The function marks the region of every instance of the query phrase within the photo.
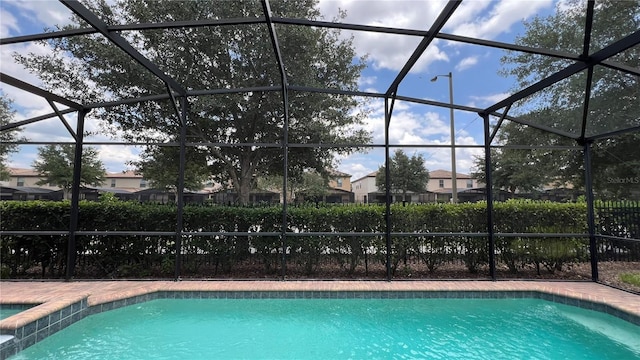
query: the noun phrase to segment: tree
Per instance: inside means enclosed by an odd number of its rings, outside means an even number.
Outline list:
[[[302,182],[298,191],[304,197],[305,201],[321,201],[328,192],[328,181],[327,177],[320,174],[314,171],[308,171],[303,174],[302,178]]]
[[[492,170],[492,178],[493,186],[513,193],[518,192],[528,192],[539,190],[542,186],[557,181],[558,168],[565,166],[561,164],[569,154],[565,151],[561,153],[542,148],[522,149],[515,149],[499,148],[491,150]],[[520,144],[536,143],[541,144],[552,144],[567,143],[565,139],[550,133],[535,129],[529,128],[523,125],[513,123],[498,133],[497,143]],[[486,183],[485,161],[484,156],[477,156],[475,160],[475,170],[471,175],[480,182]]]
[[[588,117],[586,136],[633,127],[640,125],[640,82],[638,77],[598,65],[594,70]],[[533,179],[538,186],[555,181],[572,183],[577,187],[584,187],[584,167],[582,153],[578,151],[552,151],[536,149],[529,151],[501,151],[496,153],[494,159],[498,176],[510,179],[509,188],[531,188]],[[587,78],[586,71],[570,77],[532,96],[520,104],[521,111],[514,115],[529,121],[581,136],[584,91]],[[592,171],[594,190],[604,196],[623,197],[629,195],[632,187],[622,182],[617,182],[610,179],[634,179],[640,177],[640,169],[637,165],[640,158],[639,133],[629,133],[593,143]],[[538,17],[527,23],[525,34],[515,39],[518,45],[545,48],[578,54],[582,53],[585,16],[584,1],[570,0],[559,7],[556,13],[544,18]],[[596,2],[590,49],[594,51],[602,48],[640,28],[640,0],[626,1],[603,0]],[[502,58],[504,68],[501,74],[516,77],[518,88],[524,88],[537,80],[548,76],[566,66],[566,60],[550,57],[515,52],[511,52]],[[541,135],[540,131],[511,122],[503,125],[498,134],[504,145],[532,145],[540,148],[551,145],[578,145],[573,140],[549,134]],[[616,56],[614,61],[636,68],[640,67],[640,49],[636,46]],[[517,176],[523,169],[535,177]],[[480,171],[485,170],[481,162]]]
[[[129,163],[135,166],[138,173],[142,174],[144,178],[150,180],[150,185],[155,188],[162,189],[168,188],[177,189],[178,184],[179,156],[179,148],[175,147],[166,147],[154,146],[141,154],[141,160]],[[194,147],[186,147],[186,159],[184,176],[185,188],[191,190],[197,190],[202,188],[204,183],[208,180],[210,174],[207,165],[206,152]]]
[[[31,166],[44,178],[36,183],[38,185],[53,184],[62,188],[66,199],[73,183],[75,145],[47,145],[38,149],[38,157]],[[89,147],[83,148],[80,185],[86,185],[99,186],[103,184],[105,179],[105,169],[98,157],[98,153],[96,149]]]
[[[256,178],[272,175],[283,175],[283,148],[259,144],[282,144],[284,121],[282,92],[253,90],[242,93],[226,93],[188,98],[187,139],[205,153],[210,174],[218,183],[231,183],[242,203],[246,203]],[[195,90],[228,89],[281,86],[280,75],[268,31],[264,24],[244,24],[138,31],[122,33],[152,61],[184,87]],[[166,93],[166,86],[101,36],[77,36],[63,39],[51,40],[55,53],[48,55],[17,56],[17,60],[41,77],[49,88],[61,89],[65,96],[81,102],[104,101],[106,96],[119,99],[132,98]],[[356,97],[289,90],[289,116],[288,142],[298,144],[337,144],[337,147],[291,147],[289,157],[289,174],[297,176],[308,170],[321,171],[332,166],[336,154],[346,155],[359,149],[339,144],[365,144],[370,142],[370,133],[362,128],[365,113],[355,110],[361,103]],[[305,26],[277,25],[276,30],[285,64],[287,83],[313,87],[355,90],[365,60],[356,56],[351,39],[342,38],[338,30]],[[199,19],[258,18],[264,16],[260,2],[215,0],[203,1],[177,1],[131,0],[116,2],[112,8],[102,0],[92,0],[85,5],[108,24],[133,23],[152,23]],[[129,140],[143,142],[178,141],[179,124],[170,101],[157,101],[96,110],[96,114]],[[280,1],[272,3],[272,15],[316,20],[321,18],[316,0]],[[158,156],[172,155],[149,146],[145,158],[154,159]],[[63,29],[85,27],[79,18]],[[73,60],[66,60],[65,54],[73,55]],[[86,82],[96,85],[88,88]]]
[[[429,180],[429,173],[424,164],[424,159],[422,155],[414,155],[410,158],[401,150],[397,150],[390,159],[390,192],[402,194],[402,198],[406,200],[406,195],[409,191],[417,193],[425,192],[427,184]],[[386,191],[386,180],[385,166],[381,166],[376,175],[376,186],[382,191]]]
[[[18,136],[19,130],[15,128],[13,129],[0,132],[0,180],[8,180],[10,177],[10,173],[6,165],[8,155],[16,151],[17,151],[17,145],[9,143],[21,140]],[[11,110],[11,100],[7,98],[4,94],[0,92],[0,126],[8,124],[12,122],[14,117],[15,111]]]
[[[289,177],[287,187],[288,192],[287,196],[288,202],[297,199],[300,195],[304,200],[315,199],[321,199],[328,191],[328,175],[326,171],[321,174],[315,171],[307,171],[297,177]],[[269,176],[267,177],[258,179],[257,185],[258,189],[283,191],[283,180],[282,176]]]

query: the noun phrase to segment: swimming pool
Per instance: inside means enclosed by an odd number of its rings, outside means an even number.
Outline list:
[[[26,304],[0,304],[0,320],[2,320],[9,317],[19,313],[32,307],[36,305]]]
[[[19,353],[10,359],[62,358],[67,359],[235,359],[340,359],[353,358],[516,359],[532,358],[539,359],[572,358],[589,359],[640,359],[640,327],[607,314],[539,299],[526,298],[497,299],[353,298],[277,299],[218,299],[157,299],[91,315],[48,337]]]

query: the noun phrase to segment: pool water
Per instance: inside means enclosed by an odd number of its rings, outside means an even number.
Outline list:
[[[30,305],[0,305],[0,320],[2,320],[9,317],[19,313],[31,307]]]
[[[89,316],[17,354],[12,359],[376,359],[382,358],[477,359],[640,359],[640,327],[603,313],[536,299],[178,299],[151,301]]]

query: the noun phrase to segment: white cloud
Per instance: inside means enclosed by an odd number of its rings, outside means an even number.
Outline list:
[[[472,8],[468,11],[452,15],[452,21],[449,25],[453,27],[452,32],[458,35],[480,38],[492,39],[499,35],[510,31],[512,25],[537,14],[542,9],[547,8],[553,5],[553,0],[523,1],[506,0],[494,1],[470,1]],[[488,9],[488,5],[493,5]],[[478,10],[487,10],[487,12],[483,11]]]
[[[511,95],[510,93],[497,93],[493,94],[489,94],[481,96],[473,95],[468,96],[472,101],[468,106],[476,107],[481,106],[492,105],[500,101],[505,99]]]
[[[51,1],[15,0],[10,3],[18,8],[19,8],[22,16],[27,19],[36,19],[36,22],[50,28],[56,25],[64,25],[70,22],[70,16],[71,12],[61,3],[57,1]],[[38,29],[39,31],[43,29]]]
[[[428,30],[434,19],[438,16],[444,5],[445,1],[419,1],[415,0],[395,1],[370,1],[348,0],[344,1],[328,0],[321,0],[318,5],[325,18],[330,20],[336,16],[339,8],[347,12],[347,16],[344,22],[367,25],[422,30]],[[377,33],[355,32],[343,31],[343,36],[353,36],[356,49],[358,54],[368,54],[368,58],[374,69],[387,69],[397,71],[405,64],[422,38],[414,36],[408,36]],[[438,47],[438,42],[436,39],[414,66],[411,71],[415,73],[427,71],[430,64],[436,61],[449,61],[447,54]]]
[[[476,56],[473,56],[462,59],[455,67],[455,69],[460,72],[472,67],[478,63],[478,57]]]
[[[9,12],[5,9],[0,9],[0,36],[4,38],[6,37],[10,37],[12,33],[16,33],[19,32],[19,29],[16,18]]]
[[[358,80],[358,84],[361,86],[368,85],[375,85],[378,79],[376,76],[361,76]]]
[[[98,148],[99,156],[105,167],[108,172],[117,172],[125,170],[132,167],[125,165],[131,161],[135,161],[139,160],[140,148],[133,146],[109,145],[100,145]]]

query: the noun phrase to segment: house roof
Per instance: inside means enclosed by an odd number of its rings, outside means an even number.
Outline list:
[[[344,173],[334,169],[327,169],[328,174],[332,176],[345,177],[351,177],[351,175],[346,173]]]
[[[452,173],[451,171],[443,170],[440,169],[438,170],[429,171],[429,175],[430,179],[451,179],[452,177]],[[472,179],[471,175],[456,172],[456,179]]]
[[[55,192],[56,190],[37,187],[12,186],[1,186],[0,188],[5,189],[11,189],[16,191],[17,192],[36,194],[37,193],[42,193],[40,194]]]
[[[39,177],[40,175],[38,172],[32,169],[18,168],[9,168],[9,172],[11,176],[32,176]]]
[[[445,170],[439,169],[437,170],[429,171],[429,179],[452,179],[452,172]],[[351,182],[355,183],[366,178],[372,177],[376,177],[378,171],[375,171]],[[456,179],[474,179],[470,175],[456,172]]]
[[[136,173],[136,172],[132,170],[129,170],[125,171],[112,173],[108,173],[104,176],[107,178],[137,178],[141,179],[144,177],[141,175]]]
[[[357,182],[366,178],[373,177],[375,178],[378,172],[379,171],[375,171],[353,181],[351,182],[353,183]]]

